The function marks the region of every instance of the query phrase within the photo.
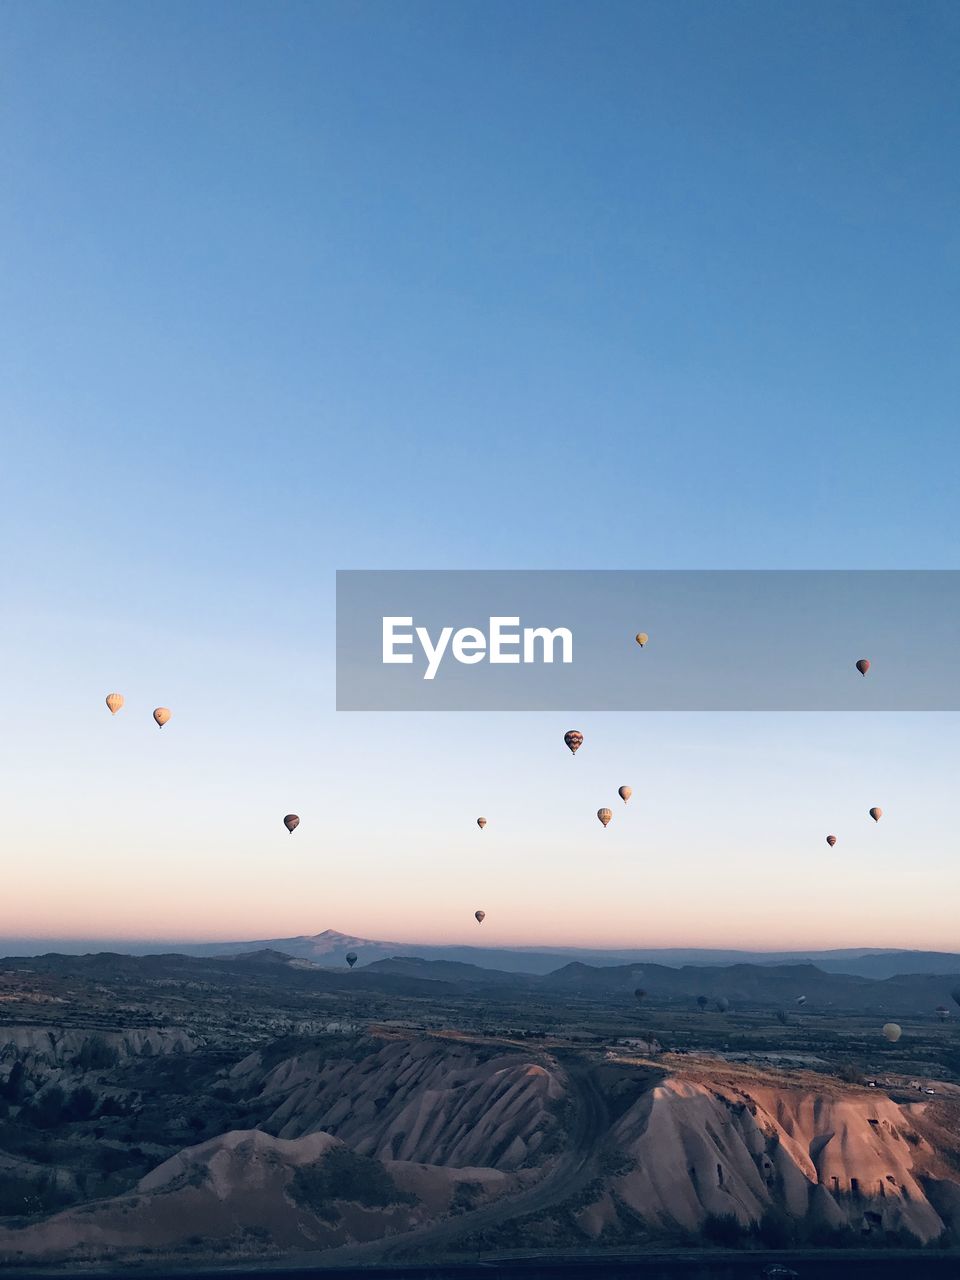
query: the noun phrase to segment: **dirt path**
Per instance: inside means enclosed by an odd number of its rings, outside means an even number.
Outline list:
[[[605,1101],[588,1064],[569,1059],[564,1062],[575,1110],[568,1144],[552,1171],[530,1189],[475,1210],[401,1235],[357,1245],[347,1245],[310,1256],[309,1265],[316,1267],[399,1262],[408,1257],[422,1258],[426,1250],[434,1260],[439,1252],[448,1250],[462,1237],[535,1213],[542,1212],[569,1199],[598,1175],[600,1153],[609,1122]],[[306,1257],[296,1261],[306,1264]]]

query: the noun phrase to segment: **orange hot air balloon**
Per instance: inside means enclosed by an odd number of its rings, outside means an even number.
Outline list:
[[[865,676],[870,668],[871,664],[869,660],[865,658],[861,658],[856,663],[856,668],[862,676]]]
[[[299,816],[295,814],[287,814],[283,819],[284,824],[290,834],[299,826],[300,820]]]
[[[618,793],[624,803],[628,802],[632,795],[632,787],[625,785],[618,788]]]
[[[474,914],[478,924],[482,924],[486,914],[484,910],[477,910]]]
[[[608,808],[602,808],[597,811],[597,817],[605,829],[611,820],[613,815],[611,810]]]
[[[484,817],[477,818],[477,823],[478,827],[482,830],[487,824],[487,819]]]
[[[124,696],[118,693],[114,692],[107,695],[105,702],[112,715],[115,715],[124,705]]]
[[[564,736],[564,742],[574,755],[583,743],[583,734],[576,730],[568,730]]]
[[[869,814],[874,821],[878,823],[883,814],[883,810],[878,807],[873,807],[869,810]]]
[[[645,633],[641,632],[636,635],[636,642],[641,648],[645,646],[649,639],[649,636]]]
[[[826,837],[826,841],[830,847],[836,846],[837,841],[837,837],[831,834]]]
[[[162,707],[158,707],[153,712],[153,717],[160,729],[170,720],[172,713],[168,708]]]

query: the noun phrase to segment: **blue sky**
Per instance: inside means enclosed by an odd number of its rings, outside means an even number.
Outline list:
[[[398,937],[465,937],[474,906],[485,905],[489,940],[960,945],[946,903],[960,888],[946,806],[956,770],[955,717],[597,717],[586,725],[598,773],[582,770],[584,830],[576,825],[567,761],[556,755],[563,716],[338,716],[333,711],[333,576],[336,568],[958,567],[958,186],[960,14],[947,4],[291,3],[13,3],[0,13],[0,207],[4,729],[0,763],[11,793],[0,814],[0,843],[20,854],[0,908],[0,933],[265,936],[331,927]],[[619,838],[595,824],[598,790],[627,781],[636,791],[609,885],[596,885],[595,837]],[[853,823],[876,802],[888,815],[839,865],[820,848],[843,802]],[[770,886],[810,884],[831,899],[818,916],[798,887],[788,923],[769,923]],[[473,820],[493,799],[511,819],[490,822],[480,860]],[[703,913],[691,915],[679,884],[703,886]],[[112,722],[101,699],[116,687],[129,704]],[[148,715],[161,702],[176,716],[160,735]],[[304,821],[290,840],[278,820],[292,808]],[[654,879],[649,911],[630,912]]]

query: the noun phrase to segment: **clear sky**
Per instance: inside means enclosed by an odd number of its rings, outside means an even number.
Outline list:
[[[960,10],[950,3],[437,2],[153,2],[7,0],[0,9],[0,424],[2,428],[0,935],[240,938],[339,929],[377,938],[478,941],[472,910],[485,907],[487,942],[748,945],[912,945],[958,949],[957,716],[339,714],[332,708],[335,568],[957,568]],[[593,815],[626,781],[635,797],[604,833]],[[560,740],[573,723],[588,737],[574,762]],[[116,688],[128,705],[112,720],[102,698]],[[159,703],[175,713],[161,733],[149,717]],[[303,819],[292,839],[280,824],[290,809]]]

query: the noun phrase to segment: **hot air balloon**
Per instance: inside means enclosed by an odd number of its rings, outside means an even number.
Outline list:
[[[583,734],[576,730],[568,730],[564,736],[564,742],[574,755],[583,743]]]
[[[479,817],[477,820],[477,826],[482,830],[487,824],[487,819],[484,817]]]
[[[882,1033],[885,1039],[892,1043],[896,1043],[901,1037],[902,1033],[902,1029],[898,1024],[892,1023],[886,1023],[882,1029]]]
[[[882,808],[877,807],[873,807],[869,810],[869,814],[874,821],[878,823],[883,814]]]
[[[802,995],[803,996],[798,997],[796,1001],[797,1005],[803,1007],[807,1002],[807,997]]]
[[[700,995],[695,999],[701,1013],[705,1010],[709,1002],[707,995]]]
[[[634,990],[634,996],[638,1002],[642,1002],[647,995],[647,991],[642,988],[638,988]]]
[[[357,962],[358,958],[356,952],[348,952],[345,958],[347,965],[352,969]]]
[[[112,715],[115,715],[124,705],[124,697],[120,693],[114,692],[107,695],[105,702]]]
[[[295,814],[287,814],[283,819],[284,824],[290,834],[297,828],[300,822],[299,816]]]
[[[474,914],[478,924],[482,924],[486,914],[484,910],[477,910]]]
[[[160,729],[170,720],[172,713],[168,708],[162,707],[158,707],[153,712],[153,717]]]
[[[946,1021],[950,1016],[950,1012],[949,1008],[943,1005],[938,1005],[935,1011],[940,1021]]]
[[[871,664],[869,660],[865,658],[861,658],[856,663],[856,668],[862,676],[865,676],[870,668]]]
[[[640,632],[635,637],[637,643],[641,648],[645,646],[649,638],[648,633]]]
[[[831,834],[826,837],[826,841],[830,847],[834,847],[837,842],[837,836]]]
[[[613,815],[611,810],[608,808],[602,808],[597,811],[597,817],[603,826],[605,828],[611,820]]]
[[[632,787],[625,785],[618,788],[618,793],[624,803],[628,802],[632,795]]]
[[[726,997],[722,996],[716,1000],[716,1008],[720,1013],[724,1013],[728,1011],[730,1006],[729,1000]]]

